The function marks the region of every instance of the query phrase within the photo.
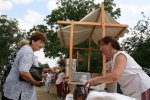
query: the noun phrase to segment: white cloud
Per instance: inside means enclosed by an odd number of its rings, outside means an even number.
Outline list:
[[[52,67],[57,66],[56,61],[57,63],[58,58],[54,59],[45,58],[45,55],[42,48],[41,50],[34,53],[37,58],[37,60],[43,64],[48,63],[49,66]]]
[[[140,6],[140,9],[138,5],[131,5],[127,4],[129,5],[125,5],[121,4],[123,5],[118,5],[119,8],[121,8],[121,17],[117,20],[122,23],[130,25],[128,26],[131,27],[135,26],[140,19],[142,19],[142,17],[141,12],[145,12],[145,13],[147,17],[150,16],[149,12],[150,10],[150,5]]]
[[[13,4],[9,1],[0,0],[0,11],[3,10],[10,10],[13,6]]]
[[[41,21],[42,22],[43,21],[45,16],[37,12],[30,10],[26,11],[28,12],[28,15],[25,16],[25,20],[31,23],[37,23],[37,21]]]
[[[32,2],[34,0],[10,0],[15,4],[27,4]]]
[[[0,0],[0,11],[5,10],[10,10],[14,5],[15,4],[27,4],[32,2],[34,0],[7,0],[9,1],[4,0]]]
[[[45,16],[37,12],[30,10],[28,10],[27,12],[27,16],[26,14],[23,19],[18,19],[19,21],[19,27],[22,29],[26,29],[27,30],[31,29],[34,25],[41,24],[43,24],[43,19],[44,21]]]
[[[50,11],[57,8],[56,0],[49,0],[47,4],[47,7]]]
[[[19,22],[19,28],[23,30],[27,30],[27,31],[34,26],[32,25],[24,20],[25,19],[17,19]]]
[[[131,12],[135,14],[135,13],[140,12],[148,12],[150,9],[150,5],[146,5],[138,7],[140,6],[136,5],[118,5],[120,9],[121,8],[123,11],[127,12]]]
[[[94,2],[97,4],[98,3],[102,4],[101,3],[105,0],[95,0]]]

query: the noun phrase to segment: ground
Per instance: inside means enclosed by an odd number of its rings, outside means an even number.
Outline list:
[[[40,87],[36,87],[37,96],[37,100],[57,100],[56,89],[56,88],[55,84],[52,84],[52,86],[50,90],[49,94],[44,91],[44,86]]]
[[[49,94],[44,91],[44,86],[40,87],[36,87],[37,99],[38,100],[58,100],[57,97],[56,92],[56,88],[55,84],[52,84],[52,86],[50,90]],[[0,94],[0,99],[1,97],[1,92]]]

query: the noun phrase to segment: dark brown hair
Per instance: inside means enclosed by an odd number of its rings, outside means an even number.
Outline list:
[[[112,47],[117,50],[121,50],[121,48],[118,42],[111,36],[107,36],[103,38],[98,41],[98,45],[102,44],[101,43],[101,42],[105,44],[107,44],[111,43]]]
[[[44,41],[42,42],[46,42],[47,39],[45,35],[44,34],[44,33],[36,31],[34,32],[33,32],[31,37],[30,40],[29,44],[31,45],[32,44],[32,40],[36,41],[35,42],[39,40]]]

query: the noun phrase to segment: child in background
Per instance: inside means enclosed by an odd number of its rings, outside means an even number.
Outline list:
[[[45,88],[45,92],[49,93],[49,91],[51,87],[52,74],[48,71],[50,70],[45,70],[43,74],[44,78]]]

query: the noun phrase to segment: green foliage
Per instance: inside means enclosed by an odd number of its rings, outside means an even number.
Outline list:
[[[61,48],[61,45],[57,36],[57,33],[52,30],[51,29],[47,35],[48,40],[46,45],[45,46],[45,51],[44,49],[45,53],[45,56],[48,56],[49,58],[53,57],[53,58],[62,56],[64,54],[62,53],[67,54],[66,52],[69,51],[63,48]]]
[[[57,34],[54,30],[50,30],[47,26],[43,25],[37,25],[35,26],[31,29],[29,30],[28,35],[32,35],[30,33],[34,31],[39,31],[45,33],[47,38],[47,43],[46,41],[44,49],[45,55],[46,56],[50,58],[52,57],[53,58],[62,56],[62,52],[66,53],[64,52],[66,51],[67,53],[67,50],[63,48],[61,48],[60,42],[57,40],[59,40],[57,36]]]
[[[0,15],[0,48],[1,46],[0,53],[1,51],[0,56],[0,66],[1,68],[5,65],[6,61],[6,60],[8,56],[12,51],[16,50],[17,46],[19,40],[24,37],[24,34],[20,32],[19,28],[18,27],[18,21],[15,19],[10,19],[6,17],[8,16],[4,15]]]
[[[95,51],[91,52],[91,62],[90,63],[91,67],[90,72],[95,73],[102,73],[102,57],[101,52],[93,52]]]
[[[112,2],[114,2],[114,0],[104,0],[104,8],[106,12],[107,10],[108,14],[109,12],[111,16],[116,19],[120,17],[121,15],[121,9],[120,8],[116,8],[116,4]]]
[[[64,57],[60,56],[58,62],[57,60],[58,66],[62,69],[66,68],[65,67],[65,61]]]
[[[16,48],[16,43],[18,39],[18,37],[17,37],[20,32],[19,33],[18,22],[16,19],[8,19],[6,15],[1,15],[0,18],[0,47],[1,45],[0,53],[1,51],[0,55],[0,59],[1,57],[0,62],[1,64],[3,63],[4,65],[4,62],[1,62],[2,60],[6,60],[5,58],[7,57],[10,52],[15,50]]]
[[[46,63],[47,64],[42,64],[42,66],[40,67],[47,68],[49,69],[50,68],[48,64]]]
[[[94,1],[96,0],[60,0],[60,1],[58,0],[58,4],[57,2],[58,8],[51,11],[53,12],[45,18],[47,19],[45,19],[48,25],[51,25],[52,27],[56,24],[57,20],[71,20],[78,21],[80,20],[86,15],[92,11],[98,8],[99,8],[100,4],[95,4]],[[105,4],[104,8],[107,12],[111,14],[111,16],[117,19],[121,14],[120,13],[120,8],[116,8],[116,4],[113,3],[114,0],[104,0],[104,6]]]
[[[150,38],[147,39],[143,42],[139,42],[139,43],[131,55],[132,56],[133,56],[136,61],[143,67],[150,68],[150,61],[149,63],[150,59]]]
[[[122,42],[123,49],[127,51],[142,67],[145,67],[150,68],[150,61],[149,63],[150,59],[150,27],[149,29],[150,25],[150,19],[145,17],[144,14],[145,13],[141,13],[143,14],[143,19],[139,20],[136,26],[133,26],[135,27],[131,29],[130,33],[127,33],[132,36],[130,37],[129,37]]]
[[[94,4],[94,0],[60,0],[60,1],[58,0],[58,4],[57,2],[58,8],[53,10],[50,16],[49,14],[46,19],[47,23],[48,24],[54,26],[55,23],[56,25],[57,20],[73,20],[78,21],[82,18],[87,14],[93,10],[99,7],[98,5]]]

